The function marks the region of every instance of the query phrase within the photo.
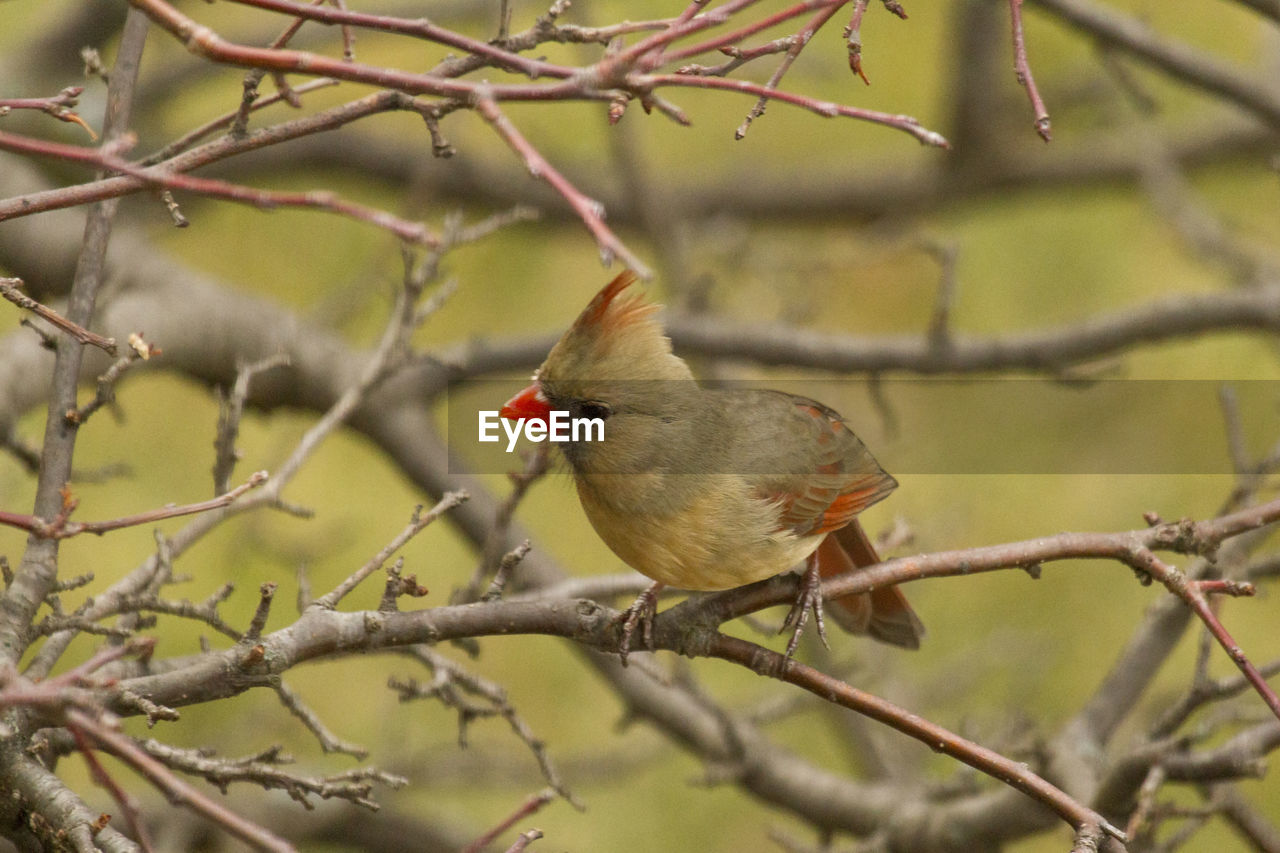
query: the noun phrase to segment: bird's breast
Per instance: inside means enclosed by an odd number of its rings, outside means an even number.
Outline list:
[[[778,506],[753,496],[745,481],[733,475],[656,474],[587,476],[576,478],[579,496],[586,515],[601,538],[629,566],[658,582],[688,590],[723,590],[766,578],[793,568],[817,548],[822,536],[800,537],[780,527]]]

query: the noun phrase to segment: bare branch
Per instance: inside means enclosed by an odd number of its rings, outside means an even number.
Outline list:
[[[279,367],[287,366],[289,362],[287,355],[281,353],[274,356],[240,367],[230,393],[220,399],[218,425],[214,443],[215,459],[213,470],[215,495],[221,495],[229,489],[230,477],[238,460],[238,454],[235,444],[250,383],[257,374]]]
[[[564,197],[596,239],[603,263],[608,266],[616,256],[643,279],[652,278],[652,273],[616,236],[604,223],[604,209],[600,204],[584,195],[544,158],[499,109],[492,97],[485,89],[477,94],[476,109],[517,154],[523,158],[531,175],[544,180]]]
[[[147,184],[171,190],[185,191],[246,204],[268,210],[280,207],[298,207],[320,209],[367,223],[386,230],[409,242],[429,246],[437,245],[437,238],[423,224],[408,221],[382,210],[342,199],[330,191],[320,190],[293,192],[262,190],[215,179],[196,177],[169,170],[162,164],[144,168],[133,165],[116,155],[114,146],[92,149],[33,139],[0,131],[0,149],[21,153],[93,165],[129,176]],[[124,139],[124,148],[132,147],[135,138]]]
[[[464,849],[463,853],[481,853],[485,847],[496,840],[517,823],[535,813],[558,796],[554,790],[547,789],[529,797],[514,811],[501,822],[477,838]]]
[[[332,609],[348,594],[366,578],[381,567],[391,556],[425,528],[446,512],[467,500],[468,496],[465,492],[451,492],[446,494],[428,511],[423,514],[421,505],[416,509],[410,522],[404,529],[366,563],[326,595],[314,600],[311,604],[311,608]]]
[[[248,821],[204,795],[172,774],[165,766],[144,751],[128,736],[78,710],[69,710],[66,715],[68,724],[76,732],[91,740],[130,766],[163,792],[173,803],[186,806],[222,827],[256,849],[281,853],[292,853],[294,847],[265,828]]]
[[[200,777],[214,785],[225,794],[232,783],[246,782],[262,788],[284,790],[290,797],[310,810],[315,808],[309,797],[316,796],[325,799],[341,799],[374,811],[378,810],[378,804],[369,798],[375,782],[396,789],[408,784],[404,778],[371,768],[363,768],[323,777],[312,777],[284,771],[279,766],[292,763],[293,759],[278,747],[273,747],[259,754],[238,759],[221,759],[212,757],[205,751],[180,749],[149,739],[139,744],[149,755],[173,770]]]
[[[369,752],[364,747],[345,740],[334,734],[292,688],[282,681],[273,685],[281,704],[305,726],[316,737],[325,753],[341,753],[351,755],[357,758],[365,758]]]
[[[79,97],[84,91],[82,86],[70,86],[61,90],[58,95],[44,98],[0,98],[0,118],[16,109],[33,109],[42,111],[62,121],[73,123],[81,126],[92,139],[97,139],[97,135],[89,124],[71,108],[78,105]]]
[[[98,335],[76,324],[17,290],[22,286],[21,280],[16,278],[0,278],[0,296],[26,310],[33,312],[48,322],[71,335],[81,343],[96,346],[114,356],[117,351],[114,339]]]
[[[1034,4],[1105,44],[1114,46],[1182,81],[1231,101],[1253,112],[1273,126],[1280,124],[1280,95],[1274,88],[1255,81],[1244,73],[1186,45],[1160,35],[1138,19],[1125,16],[1088,0],[1034,0]]]
[[[1022,10],[1023,0],[1009,0],[1015,64],[1015,73],[1019,83],[1025,88],[1034,112],[1036,131],[1046,143],[1052,139],[1049,115],[1034,80],[1027,55],[1022,19]]]
[[[170,518],[202,513],[228,506],[245,493],[267,482],[269,477],[264,470],[252,475],[247,482],[227,493],[211,500],[180,506],[170,506],[120,518],[95,522],[70,522],[65,508],[51,521],[32,516],[0,511],[0,524],[27,530],[39,538],[54,541],[86,533],[98,535],[127,527],[151,523]]]

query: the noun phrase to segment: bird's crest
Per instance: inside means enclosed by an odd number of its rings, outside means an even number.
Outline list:
[[[632,270],[626,270],[618,275],[599,291],[574,323],[574,328],[596,334],[609,334],[636,323],[642,322],[657,312],[658,306],[644,302],[640,296],[630,294],[620,299],[623,292],[638,279]]]
[[[622,379],[626,380],[691,379],[687,365],[672,354],[670,342],[656,318],[660,306],[647,302],[640,294],[623,293],[637,278],[632,271],[623,271],[599,291],[550,353],[542,369],[546,374],[562,378]]]

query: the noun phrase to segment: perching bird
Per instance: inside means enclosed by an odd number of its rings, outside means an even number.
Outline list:
[[[604,423],[602,440],[561,442],[585,513],[600,537],[624,562],[656,582],[626,611],[622,645],[624,659],[637,623],[644,626],[646,639],[660,589],[665,585],[691,590],[723,590],[764,579],[805,564],[803,585],[784,626],[795,628],[786,653],[792,655],[810,610],[823,633],[820,579],[880,562],[855,516],[897,487],[836,412],[812,400],[780,391],[700,388],[653,316],[659,308],[624,292],[636,277],[625,271],[601,290],[553,348],[535,374],[533,383],[506,403],[500,416],[546,421],[552,411],[568,411],[570,418],[600,418]],[[847,630],[906,648],[917,648],[925,629],[900,591],[891,586],[833,601],[832,617]]]

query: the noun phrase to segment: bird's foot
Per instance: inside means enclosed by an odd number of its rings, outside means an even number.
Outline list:
[[[656,615],[657,599],[658,594],[665,585],[661,583],[654,583],[639,595],[629,607],[621,613],[618,619],[622,626],[619,648],[621,663],[626,666],[629,653],[631,649],[632,639],[638,626],[641,630],[641,644],[650,651],[653,647],[652,636],[653,621]]]
[[[806,566],[795,602],[784,620],[781,631],[792,629],[792,634],[786,649],[785,656],[789,661],[793,656],[812,611],[819,637],[824,646],[829,649],[823,615],[823,599],[821,589],[821,578],[816,557],[812,556],[806,560]]]

